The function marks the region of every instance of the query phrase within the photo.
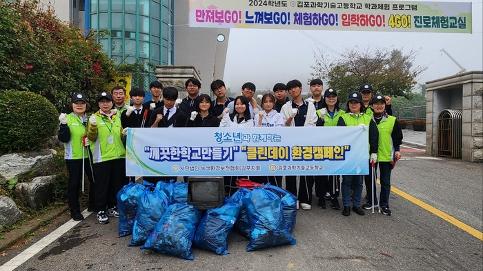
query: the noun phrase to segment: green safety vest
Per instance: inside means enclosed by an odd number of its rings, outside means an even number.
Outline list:
[[[347,127],[348,126],[358,126],[362,124],[368,126],[370,125],[370,121],[372,120],[372,117],[371,117],[365,113],[353,114],[347,112],[343,114],[342,114],[341,118],[342,117]]]
[[[372,108],[368,106],[365,110],[365,114],[371,117],[372,119],[374,112],[373,114],[373,110]]]
[[[337,110],[332,118],[328,112],[327,112],[324,117],[324,126],[337,126],[338,121],[341,116],[345,113],[343,110]],[[320,118],[321,110],[323,109],[320,109],[316,111],[317,116]]]
[[[393,160],[393,144],[391,135],[396,121],[396,117],[387,115],[387,117],[383,117],[377,126],[379,131],[378,152],[378,162],[389,162]]]
[[[90,141],[90,147],[92,152],[93,158],[93,162],[96,163],[117,159],[125,157],[125,148],[121,139],[121,131],[122,129],[121,120],[118,114],[113,115],[111,119],[97,112],[95,113],[97,125],[97,138],[95,142]]]
[[[82,140],[86,133],[86,128],[83,123],[80,117],[74,113],[67,114],[67,125],[69,129],[70,139],[68,143],[64,143],[65,159],[80,159],[88,157],[87,152],[83,147]]]
[[[117,115],[120,117],[122,113],[123,112],[127,110],[129,106],[129,104],[124,104],[123,106],[119,108],[114,105],[114,108],[118,109],[117,110]]]

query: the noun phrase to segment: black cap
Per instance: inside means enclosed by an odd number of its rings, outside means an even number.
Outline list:
[[[84,95],[80,93],[73,93],[73,95],[71,97],[72,103],[75,103],[79,101],[83,101],[83,102],[87,103],[87,99],[86,99],[85,95]]]
[[[312,79],[310,82],[310,86],[317,85],[323,85],[323,84],[322,80],[317,78],[318,79]]]
[[[178,97],[178,90],[174,87],[167,87],[163,89],[163,98],[169,100],[176,100]]]
[[[373,90],[372,86],[368,84],[363,84],[365,85],[361,85],[359,89],[359,92],[372,92]]]
[[[101,101],[99,100],[105,99],[110,101],[114,100],[112,99],[112,95],[108,92],[104,91],[100,93],[99,93],[97,97],[97,102]]]
[[[360,93],[356,91],[352,92],[351,92],[348,97],[348,102],[352,101],[356,101],[360,103],[362,103],[362,97]]]
[[[337,91],[331,88],[327,89],[324,93],[324,98],[329,97],[327,96],[331,95],[337,96]]]
[[[373,104],[381,101],[385,103],[385,97],[382,95],[380,94],[376,94],[378,95],[375,95],[372,99],[371,103]]]

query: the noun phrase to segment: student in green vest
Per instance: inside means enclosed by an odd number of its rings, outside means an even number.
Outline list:
[[[392,168],[395,162],[401,158],[400,147],[402,143],[403,136],[401,128],[395,116],[389,116],[385,110],[386,106],[386,102],[383,95],[375,95],[372,102],[372,108],[374,113],[373,118],[377,125],[379,136],[377,162],[380,172],[380,176],[381,188],[379,201],[380,209],[382,214],[390,216],[392,211],[389,209],[390,181]],[[372,194],[371,185],[369,185],[367,201],[363,206],[364,209],[372,209]],[[374,186],[374,202],[377,206],[376,188]]]
[[[58,133],[58,140],[64,143],[65,159],[68,171],[68,182],[67,193],[68,201],[71,217],[74,221],[79,221],[85,219],[81,213],[79,201],[79,193],[82,177],[85,171],[89,181],[89,193],[88,208],[91,212],[94,208],[94,183],[92,177],[92,173],[88,156],[88,152],[85,145],[87,143],[86,138],[86,127],[87,119],[86,115],[87,101],[84,95],[80,93],[74,93],[72,96],[72,113],[68,114],[62,113],[59,117],[60,125]]]
[[[361,111],[363,109],[363,105],[361,95],[359,92],[353,92],[348,96],[347,108],[347,112],[340,117],[338,121],[338,126],[358,126],[363,125],[369,127],[369,147],[370,155],[369,159],[370,163],[374,163],[377,161],[378,139],[378,132],[376,124],[370,116]],[[344,206],[342,214],[345,216],[350,216],[350,206],[352,202],[352,209],[356,214],[361,215],[365,214],[361,206],[362,183],[363,183],[361,175],[344,175],[342,183],[342,194],[343,206]]]
[[[94,174],[96,182],[96,190],[95,197],[98,223],[105,224],[109,222],[109,216],[119,217],[116,205],[116,195],[125,179],[125,166],[124,161],[125,153],[125,149],[121,139],[122,135],[122,128],[120,116],[116,109],[112,109],[113,101],[111,94],[108,92],[101,92],[97,98],[99,111],[90,116],[89,121],[87,135],[93,156],[93,160]]]
[[[330,195],[330,207],[336,210],[340,210],[340,205],[338,199],[339,194],[340,186],[339,176],[336,175],[332,176],[314,176],[315,180],[315,186],[316,194],[319,199],[318,205],[324,209],[326,208],[325,197],[326,193]],[[316,111],[319,121],[316,122],[321,124],[318,126],[337,126],[339,118],[345,113],[344,110],[340,109],[336,90],[329,88],[324,93],[324,106]]]

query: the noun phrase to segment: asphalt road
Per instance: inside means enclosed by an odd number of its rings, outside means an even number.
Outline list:
[[[310,211],[299,211],[294,234],[297,240],[297,245],[266,249],[261,251],[245,252],[247,241],[237,233],[232,233],[229,242],[229,256],[218,256],[210,252],[194,249],[195,261],[188,261],[168,256],[144,252],[135,247],[128,247],[129,238],[117,238],[117,220],[107,225],[98,225],[93,214],[18,268],[17,270],[180,270],[483,270],[482,256],[483,242],[457,227],[399,196],[392,194],[390,200],[393,216],[389,217],[378,214],[367,214],[360,217],[353,213],[350,217],[343,217],[339,211],[315,208]],[[426,158],[422,152],[411,149],[404,149],[404,160],[399,162],[393,174],[393,185],[407,193],[451,215],[462,222],[480,231],[482,230],[482,165],[452,160]]]

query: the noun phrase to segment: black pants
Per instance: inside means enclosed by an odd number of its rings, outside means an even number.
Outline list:
[[[332,199],[336,199],[339,195],[340,187],[340,182],[338,174],[333,176],[314,176],[315,191],[316,197],[321,198],[325,196],[327,192],[330,194]]]
[[[389,207],[389,197],[391,185],[391,178],[392,166],[390,162],[380,162],[376,164],[376,170],[379,166],[380,174],[381,189],[380,194],[380,207]],[[366,192],[367,190],[366,198],[366,202],[370,204],[372,203],[372,197],[371,182],[369,178],[369,183],[366,182]],[[378,202],[376,186],[374,184],[374,201],[376,206]]]
[[[112,207],[116,206],[116,197],[117,193],[120,189],[122,184],[126,181],[124,159],[115,159],[113,160],[107,161],[94,164],[94,174],[96,183],[95,188],[96,191],[95,196],[95,203],[96,211],[102,211]]]
[[[272,185],[274,185],[280,187],[282,186],[282,176],[254,176],[250,178],[252,181],[263,184],[269,183]]]
[[[80,212],[79,195],[79,191],[81,187],[82,174],[86,173],[88,180],[89,186],[88,209],[95,209],[95,191],[91,168],[90,169],[89,159],[84,159],[84,171],[82,168],[82,159],[69,159],[65,160],[68,171],[68,180],[67,195],[69,208],[71,213],[75,213]]]
[[[300,176],[299,188],[298,195],[299,202],[302,203],[312,204],[312,196],[313,192],[314,180],[313,176]]]

